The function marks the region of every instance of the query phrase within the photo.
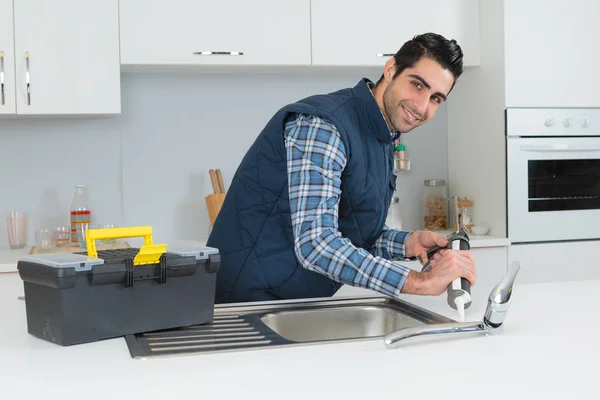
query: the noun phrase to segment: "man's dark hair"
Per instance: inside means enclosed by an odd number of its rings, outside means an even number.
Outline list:
[[[415,36],[412,40],[407,41],[398,51],[394,56],[396,66],[396,70],[393,79],[400,75],[406,68],[411,68],[423,57],[428,57],[440,64],[445,69],[449,70],[454,76],[454,84],[463,71],[463,53],[461,47],[457,44],[456,40],[449,40],[438,34],[434,33],[427,33]],[[383,74],[377,83],[378,85],[383,79]]]

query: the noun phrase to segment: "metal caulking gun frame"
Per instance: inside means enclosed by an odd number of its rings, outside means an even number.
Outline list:
[[[464,278],[457,278],[448,286],[447,293],[447,303],[454,309],[458,309],[461,319],[464,319],[464,310],[468,308],[471,304],[471,295],[470,291],[471,287],[470,282]],[[447,236],[448,246],[444,247],[435,246],[427,251],[428,261],[423,265],[422,272],[430,271],[431,267],[430,262],[435,254],[444,249],[463,250],[470,250],[470,244],[467,230],[463,226],[460,229]],[[419,258],[421,262],[423,261]]]

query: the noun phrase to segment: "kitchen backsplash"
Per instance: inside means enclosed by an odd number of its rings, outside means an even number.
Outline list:
[[[68,224],[70,206],[75,184],[88,184],[91,205],[95,222],[123,225],[153,225],[155,242],[207,238],[208,220],[204,197],[213,192],[207,170],[220,167],[227,188],[240,161],[264,125],[281,106],[312,94],[329,92],[354,85],[363,75],[346,74],[221,74],[127,74],[122,75],[122,115],[106,117],[25,117],[0,119],[0,212],[19,209],[30,213],[28,245],[34,244],[34,228]],[[411,163],[412,170],[398,173],[399,213],[403,228],[419,228],[422,220],[423,179],[447,177],[447,107],[442,106],[433,120],[403,137]],[[8,247],[4,216],[0,230],[0,248]],[[376,82],[379,74],[365,75]]]

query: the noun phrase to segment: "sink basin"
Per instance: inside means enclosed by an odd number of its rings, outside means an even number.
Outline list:
[[[263,349],[280,347],[379,339],[391,332],[402,328],[453,322],[455,321],[402,301],[385,297],[374,297],[330,298],[276,301],[249,303],[223,304],[215,305],[213,323],[207,324],[125,336],[132,357],[140,358]]]
[[[290,341],[299,342],[342,340],[364,338],[381,337],[396,330],[406,327],[413,327],[425,325],[425,323],[411,317],[391,307],[370,305],[357,306],[334,307],[321,309],[308,308],[304,309],[268,313],[261,318],[262,322],[277,334]]]

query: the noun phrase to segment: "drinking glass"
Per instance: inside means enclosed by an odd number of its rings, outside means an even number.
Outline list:
[[[21,249],[26,246],[27,238],[28,213],[23,211],[11,211],[6,213],[6,221],[9,245],[9,249]]]
[[[40,229],[35,231],[36,241],[36,250],[41,253],[49,252],[54,249],[55,245],[53,231],[46,229]]]

